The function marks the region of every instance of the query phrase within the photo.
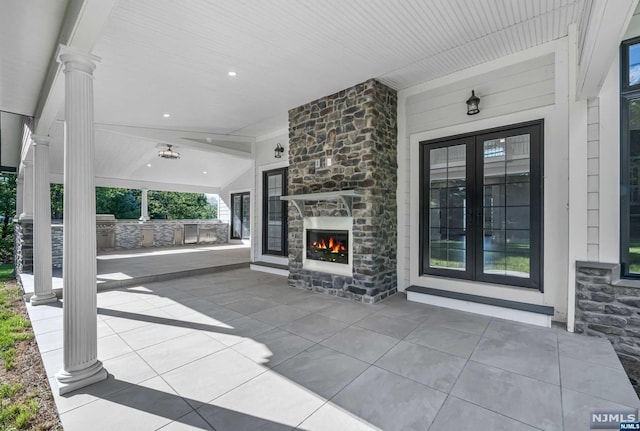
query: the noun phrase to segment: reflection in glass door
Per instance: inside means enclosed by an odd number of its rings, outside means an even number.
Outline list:
[[[467,144],[449,143],[448,146],[433,148],[429,150],[429,186],[428,190],[429,212],[429,230],[428,235],[429,249],[427,266],[434,269],[447,269],[463,272],[468,270],[467,259],[468,238],[467,221]]]
[[[424,143],[422,149],[422,218],[421,229],[422,273],[529,287],[541,288],[542,242],[542,121],[524,125],[512,126],[483,133]]]
[[[530,134],[525,134],[487,140],[483,141],[483,238],[482,242],[483,258],[483,270],[485,274],[507,275],[515,277],[529,278],[531,272],[530,263],[530,187],[531,183],[530,168]]]
[[[244,192],[242,193],[235,193],[231,194],[231,216],[232,224],[231,239],[250,239],[250,196],[249,192]]]

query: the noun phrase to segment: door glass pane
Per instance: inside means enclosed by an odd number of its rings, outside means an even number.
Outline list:
[[[267,185],[267,228],[266,237],[268,250],[278,252],[282,252],[283,240],[283,221],[284,217],[282,200],[280,200],[283,190],[283,174],[273,174],[268,176]]]
[[[245,193],[242,197],[242,239],[250,239],[250,195]]]
[[[513,136],[483,141],[483,235],[482,244],[484,273],[526,278],[530,278],[530,215],[531,211],[530,174],[530,134]]]
[[[628,77],[628,86],[632,86],[640,84],[640,44],[633,44],[628,47],[629,52],[628,53],[629,64]]]
[[[466,271],[467,226],[466,187],[466,146],[464,144],[430,150],[429,157],[430,161],[429,172],[429,204],[430,208],[429,231],[429,266],[433,268],[445,268]]]
[[[628,272],[631,274],[640,274],[640,99],[633,99],[628,102],[629,124],[628,138],[629,146],[629,167],[628,200],[629,218],[628,222],[629,230],[629,253]]]
[[[232,238],[241,238],[242,234],[242,227],[241,210],[242,204],[241,195],[237,194],[232,195]]]

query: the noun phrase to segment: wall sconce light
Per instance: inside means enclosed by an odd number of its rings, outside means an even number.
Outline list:
[[[284,149],[279,142],[277,144],[274,150],[274,157],[277,158],[281,158],[282,156],[282,152],[284,152]]]
[[[476,96],[475,97],[475,92],[476,91],[472,90],[472,94],[470,98],[466,101],[467,107],[467,115],[474,115],[480,113],[479,108],[480,98]]]

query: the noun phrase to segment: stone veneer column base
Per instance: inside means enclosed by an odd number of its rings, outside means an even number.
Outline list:
[[[576,296],[575,300],[576,312],[574,329],[576,333],[606,338],[610,341],[637,393],[640,394],[640,282],[636,280],[620,279],[621,272],[619,264],[595,262],[576,262]]]
[[[104,369],[101,361],[96,361],[94,364],[87,368],[75,371],[61,371],[56,374],[56,379],[58,383],[59,390],[59,394],[63,395],[106,379],[108,375],[107,371]]]
[[[14,262],[16,274],[27,273],[32,273],[33,269],[33,219],[19,219],[14,222]]]

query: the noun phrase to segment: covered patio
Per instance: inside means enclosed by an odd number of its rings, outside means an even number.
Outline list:
[[[16,237],[24,243],[33,238],[33,290],[28,309],[65,430],[213,429],[442,430],[450,428],[552,430],[588,429],[590,408],[639,408],[640,402],[619,359],[640,363],[640,307],[635,279],[626,287],[617,285],[625,272],[624,244],[631,219],[625,220],[623,187],[627,167],[620,163],[628,149],[621,144],[620,89],[633,82],[629,100],[640,100],[640,68],[618,52],[622,41],[640,48],[640,8],[637,0],[572,0],[537,2],[412,1],[240,2],[120,0],[34,0],[12,3],[0,17],[0,47],[8,66],[0,77],[0,170],[16,174]],[[217,194],[223,204],[218,216],[229,229],[223,240],[251,245],[211,258],[220,248],[201,247],[97,255],[95,187],[141,189],[140,226],[149,226],[147,190]],[[50,184],[64,183],[63,279],[52,277]],[[272,274],[244,269],[249,262]]]
[[[54,375],[62,367],[62,303],[27,307],[65,430],[161,429],[200,430],[298,429],[309,430],[448,430],[455,423],[481,430],[588,430],[590,408],[640,408],[640,403],[608,340],[574,335],[557,326],[548,329],[406,301],[402,292],[377,305],[367,305],[287,287],[286,278],[238,268],[211,276],[196,276],[98,292],[98,353],[110,375],[107,380],[60,397]]]

